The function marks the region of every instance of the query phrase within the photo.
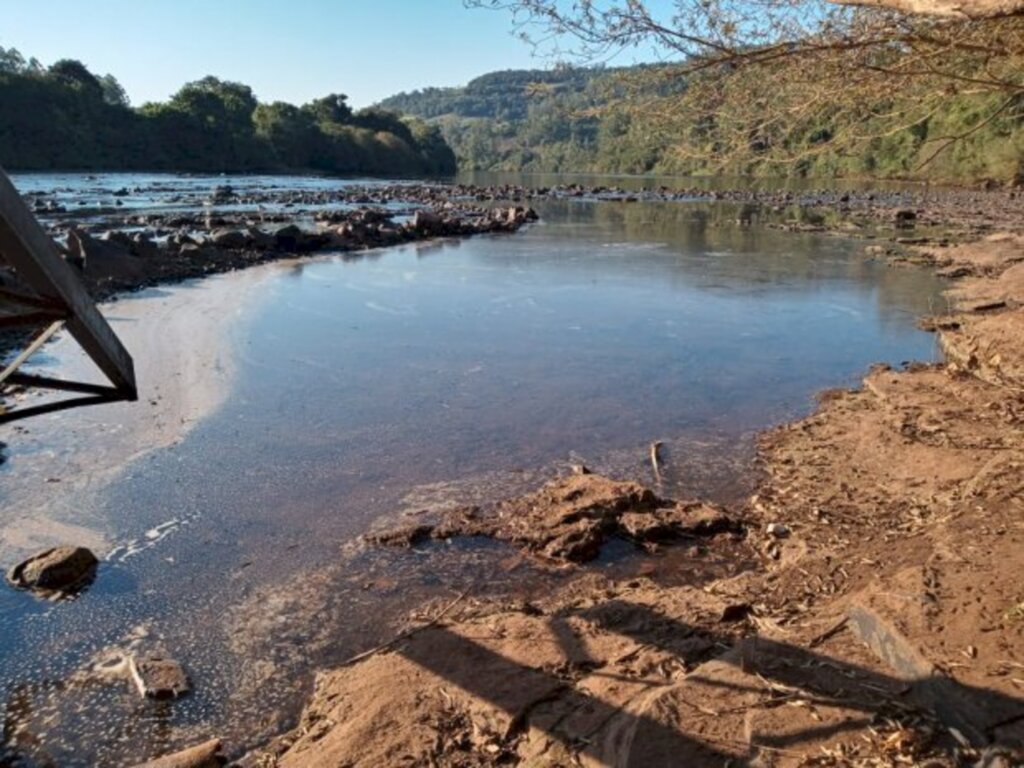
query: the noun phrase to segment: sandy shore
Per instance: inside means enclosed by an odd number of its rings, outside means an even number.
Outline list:
[[[39,417],[18,427],[18,451],[11,457],[0,529],[0,560],[11,563],[31,551],[70,540],[104,554],[119,543],[111,540],[100,510],[92,509],[101,490],[129,465],[146,454],[180,442],[194,425],[216,410],[228,392],[234,371],[233,344],[228,340],[235,327],[259,301],[261,287],[284,263],[243,271],[227,280],[214,278],[176,287],[173,299],[158,289],[101,305],[101,310],[129,349],[134,350],[139,391],[139,403],[114,403]],[[74,342],[64,334],[48,347],[44,370],[82,381],[99,381],[98,374]],[[36,393],[16,396],[29,406],[49,396]]]
[[[729,513],[745,521],[745,545],[759,564],[754,570],[698,587],[667,587],[644,577],[619,582],[587,575],[540,601],[512,606],[462,596],[420,612],[396,642],[321,677],[299,727],[242,764],[266,766],[409,765],[479,766],[830,765],[1017,765],[1024,761],[1024,594],[1020,578],[1024,548],[1024,279],[1024,238],[1006,233],[961,246],[898,249],[893,261],[925,261],[957,281],[950,295],[952,314],[928,320],[949,357],[948,365],[872,370],[859,390],[826,392],[815,415],[764,434],[759,447],[764,479],[754,496]],[[536,526],[567,521],[557,487],[529,500]],[[629,497],[601,503],[641,514],[634,488]]]

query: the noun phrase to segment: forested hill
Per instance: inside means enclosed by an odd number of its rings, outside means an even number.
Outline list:
[[[891,131],[871,124],[871,118],[857,117],[857,125],[826,119],[814,125],[779,122],[771,142],[799,158],[802,148],[815,150],[795,161],[775,162],[761,140],[733,149],[727,158],[711,158],[708,148],[721,143],[714,124],[694,117],[678,106],[674,97],[685,92],[685,79],[666,66],[626,69],[596,69],[561,67],[551,70],[503,71],[484,75],[459,88],[430,88],[387,98],[379,106],[426,120],[437,127],[457,155],[460,169],[541,172],[651,173],[682,174],[714,173],[931,179],[958,182],[1024,180],[1024,107],[1008,111],[988,122],[994,96],[952,97],[943,109],[903,130]],[[855,148],[828,149],[821,140],[845,131],[878,135]],[[894,90],[878,106],[878,112],[898,112],[904,95]],[[945,136],[967,137],[925,164]],[[739,90],[759,86],[756,78],[728,85]],[[751,91],[748,98],[752,104],[764,94]]]
[[[300,107],[281,102],[260,104],[249,86],[208,77],[183,86],[169,101],[132,108],[116,79],[109,74],[99,78],[78,61],[64,59],[47,68],[32,60],[26,61],[16,50],[0,48],[0,164],[10,170],[152,170],[213,172],[284,171],[306,170],[342,174],[410,175],[447,175],[455,172],[455,157],[437,127],[375,108],[353,112],[343,95],[332,94]]]
[[[489,73],[456,88],[431,88],[396,95],[381,102],[380,107],[425,119],[440,128],[445,139],[457,154],[460,170],[586,171],[590,170],[617,171],[623,165],[610,159],[602,148],[602,124],[606,121],[593,113],[607,104],[609,88],[618,69],[561,67],[548,70],[511,70]],[[643,172],[651,168],[647,147],[639,148],[644,155],[625,164],[630,172]]]
[[[539,100],[557,97],[569,98],[584,91],[593,80],[606,76],[609,70],[564,67],[551,70],[509,70],[486,74],[472,80],[465,87],[445,88],[428,88],[412,92],[398,94],[380,102],[382,108],[429,119],[449,115],[461,118],[483,118],[495,120],[518,121],[527,119]]]

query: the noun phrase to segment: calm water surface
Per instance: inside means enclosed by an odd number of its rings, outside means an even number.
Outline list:
[[[856,384],[870,363],[935,359],[934,338],[915,329],[914,318],[937,307],[941,284],[923,271],[891,269],[859,256],[864,243],[735,224],[738,211],[723,205],[545,203],[540,223],[514,235],[423,245],[264,267],[269,273],[229,336],[235,372],[227,400],[178,444],[142,455],[89,498],[111,540],[148,542],[137,551],[119,548],[104,562],[95,585],[76,601],[53,605],[0,588],[0,686],[5,697],[7,760],[15,765],[120,765],[215,734],[238,752],[291,723],[316,669],[377,643],[417,601],[474,585],[480,592],[542,588],[545,576],[500,546],[468,543],[410,553],[371,553],[345,543],[397,513],[529,489],[578,458],[603,471],[648,482],[647,445],[653,438],[667,441],[667,492],[734,500],[749,490],[753,437],[759,430],[809,412],[817,389]],[[82,674],[105,650],[134,644],[162,646],[185,664],[196,686],[193,695],[169,705],[139,701],[126,686]],[[5,431],[12,458],[0,471],[0,483],[18,484],[19,434]],[[54,431],[84,417],[73,412],[33,429]],[[192,290],[188,285],[159,291],[165,302]],[[237,275],[220,276],[227,297]],[[134,349],[135,357],[161,354],[159,349]],[[121,183],[101,176],[98,188]],[[61,359],[44,362],[59,373]]]

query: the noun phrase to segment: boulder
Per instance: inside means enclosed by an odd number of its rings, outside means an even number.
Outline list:
[[[88,584],[94,576],[99,561],[90,550],[82,547],[63,546],[46,550],[35,555],[11,569],[7,577],[14,586],[25,589],[53,592],[71,592]]]
[[[225,764],[226,760],[221,754],[221,742],[216,738],[199,745],[134,766],[134,768],[217,768]]]
[[[412,222],[412,228],[418,232],[429,234],[437,233],[441,230],[443,223],[441,217],[433,211],[423,210],[419,210],[415,212]]]
[[[68,234],[68,250],[72,263],[80,264],[86,278],[94,281],[107,280],[138,281],[146,275],[146,265],[142,260],[133,255],[126,246],[118,242],[119,238],[104,241],[93,237],[77,229],[71,229]]]
[[[213,232],[211,236],[211,241],[216,247],[232,250],[239,250],[249,246],[249,239],[246,233],[239,230],[231,229],[218,229]]]
[[[249,227],[245,233],[248,238],[250,246],[258,250],[268,250],[274,247],[275,243],[275,238],[271,235],[263,231],[256,227]]]
[[[298,252],[314,250],[327,242],[327,238],[321,235],[305,232],[293,223],[279,228],[273,232],[275,246],[278,250]]]

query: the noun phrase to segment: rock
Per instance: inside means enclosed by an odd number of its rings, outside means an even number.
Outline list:
[[[68,249],[72,262],[80,264],[86,278],[96,281],[103,280],[113,280],[131,282],[142,280],[146,273],[146,267],[144,262],[131,254],[127,247],[118,242],[119,236],[106,241],[100,240],[77,229],[71,229],[68,234]]]
[[[250,245],[257,250],[267,250],[273,248],[275,243],[274,237],[255,227],[250,227],[246,232]]]
[[[160,255],[160,250],[157,244],[144,233],[139,232],[132,236],[129,248],[132,254],[141,258],[154,258]]]
[[[296,250],[303,236],[303,232],[298,226],[291,224],[276,229],[272,234],[275,244],[275,246],[283,250]]]
[[[216,768],[225,764],[226,760],[221,754],[221,742],[216,738],[199,745],[134,766],[134,768]]]
[[[278,228],[273,234],[275,246],[278,250],[297,252],[313,250],[327,242],[327,238],[322,235],[306,233],[296,225],[291,224]]]
[[[430,539],[434,532],[434,526],[428,525],[417,525],[416,524],[378,533],[367,534],[365,538],[368,543],[379,546],[400,547],[407,548]]]
[[[618,522],[623,532],[633,539],[644,542],[658,542],[684,537],[708,536],[737,530],[739,526],[724,510],[711,504],[700,502],[678,502],[670,506],[660,506],[654,509],[642,509],[623,513]]]
[[[766,530],[767,534],[779,539],[786,538],[790,535],[790,529],[785,524],[773,522],[767,525]]]
[[[8,574],[8,580],[15,586],[26,589],[59,592],[71,592],[88,584],[94,576],[99,561],[90,550],[82,547],[63,546],[46,550],[15,566]]]
[[[437,233],[442,227],[442,220],[440,216],[432,211],[422,210],[418,210],[414,215],[412,222],[412,228],[418,232],[429,233]]]
[[[249,243],[249,239],[245,233],[239,230],[225,229],[220,229],[213,232],[211,236],[212,243],[217,247],[232,250],[239,250],[247,247]]]
[[[179,250],[186,245],[197,245],[197,243],[190,235],[183,231],[181,231],[169,236],[167,241],[169,249]]]
[[[902,209],[895,212],[894,219],[896,226],[909,227],[913,225],[917,218],[916,210]]]
[[[747,603],[736,603],[727,605],[722,610],[719,621],[725,623],[741,621],[747,618],[752,613],[752,606]]]
[[[160,654],[150,654],[131,658],[129,667],[132,680],[143,697],[157,699],[173,699],[188,693],[191,689],[189,680],[180,664],[174,660]]]
[[[396,546],[409,546],[426,538],[447,539],[459,536],[485,536],[507,541],[546,559],[563,562],[586,562],[598,556],[602,545],[611,537],[629,538],[642,545],[680,537],[704,537],[741,530],[741,526],[721,508],[707,503],[692,501],[673,502],[659,499],[651,491],[631,482],[618,482],[591,473],[579,464],[573,474],[550,482],[534,493],[498,502],[485,512],[478,507],[471,506],[449,511],[437,526],[408,526],[368,538],[373,543]]]

